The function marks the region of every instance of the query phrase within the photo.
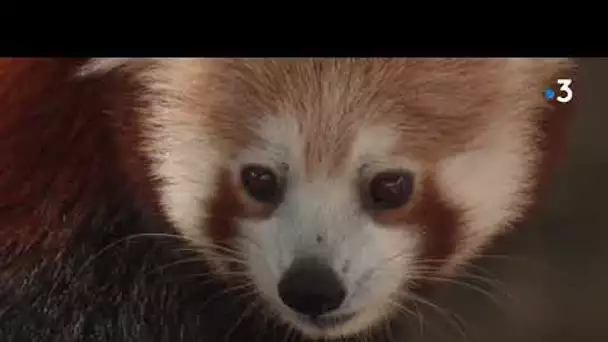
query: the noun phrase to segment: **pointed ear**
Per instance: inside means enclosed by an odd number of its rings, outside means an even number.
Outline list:
[[[565,58],[508,58],[504,60],[504,68],[505,72],[512,81],[529,85],[547,82],[553,78],[562,77],[567,77],[569,73],[575,69],[576,65],[573,59]]]
[[[105,74],[117,70],[129,70],[148,67],[155,62],[161,61],[164,59],[152,58],[93,58],[81,67],[78,73],[78,76],[85,77]]]
[[[78,75],[84,77],[91,75],[105,73],[125,65],[133,58],[93,58],[88,62],[79,70]]]

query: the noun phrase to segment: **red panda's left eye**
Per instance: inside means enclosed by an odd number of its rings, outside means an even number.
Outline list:
[[[414,177],[411,172],[403,171],[385,171],[375,175],[368,184],[366,193],[364,195],[366,198],[366,202],[371,209],[381,210],[386,209],[396,209],[406,204],[410,199],[413,193],[414,181]]]
[[[276,202],[280,194],[280,186],[278,177],[273,170],[259,165],[246,165],[241,171],[241,180],[244,188],[251,197],[257,201],[265,203],[272,203]]]

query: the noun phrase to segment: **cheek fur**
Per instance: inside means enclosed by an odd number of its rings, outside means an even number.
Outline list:
[[[419,256],[422,263],[434,270],[439,270],[456,250],[460,232],[459,228],[462,212],[459,208],[442,197],[432,177],[428,175],[420,184],[421,189],[414,200],[413,204],[400,209],[384,212],[373,216],[374,221],[384,226],[396,227],[392,229],[411,229],[411,227],[421,227],[420,235],[423,240],[423,247]]]
[[[236,238],[239,233],[237,220],[244,219],[258,221],[268,219],[273,211],[273,208],[259,204],[247,197],[242,188],[235,183],[232,173],[228,169],[219,173],[217,183],[217,190],[205,211],[209,214],[204,224],[204,228],[213,242],[217,244],[230,244]]]
[[[219,244],[224,244],[229,243],[234,239],[238,232],[236,224],[236,219],[245,213],[244,206],[236,188],[231,181],[231,174],[227,171],[223,171],[218,174],[217,189],[214,196],[206,209],[209,214],[206,221],[203,226],[207,234],[214,243]]]

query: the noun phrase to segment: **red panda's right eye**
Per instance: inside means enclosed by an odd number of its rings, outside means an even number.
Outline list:
[[[246,165],[241,171],[241,180],[245,190],[251,197],[257,201],[265,203],[274,203],[277,201],[280,194],[280,188],[279,179],[273,170],[259,165]]]

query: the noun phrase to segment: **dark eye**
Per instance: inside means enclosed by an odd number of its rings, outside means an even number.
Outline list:
[[[273,203],[277,201],[280,193],[280,187],[279,180],[274,171],[265,167],[257,165],[246,165],[241,171],[241,180],[244,187],[248,194],[254,199],[260,202],[267,203]]]
[[[412,196],[414,183],[414,177],[412,173],[405,171],[385,171],[375,175],[368,184],[367,194],[366,195],[368,204],[374,209],[395,209],[400,207],[407,203]]]

